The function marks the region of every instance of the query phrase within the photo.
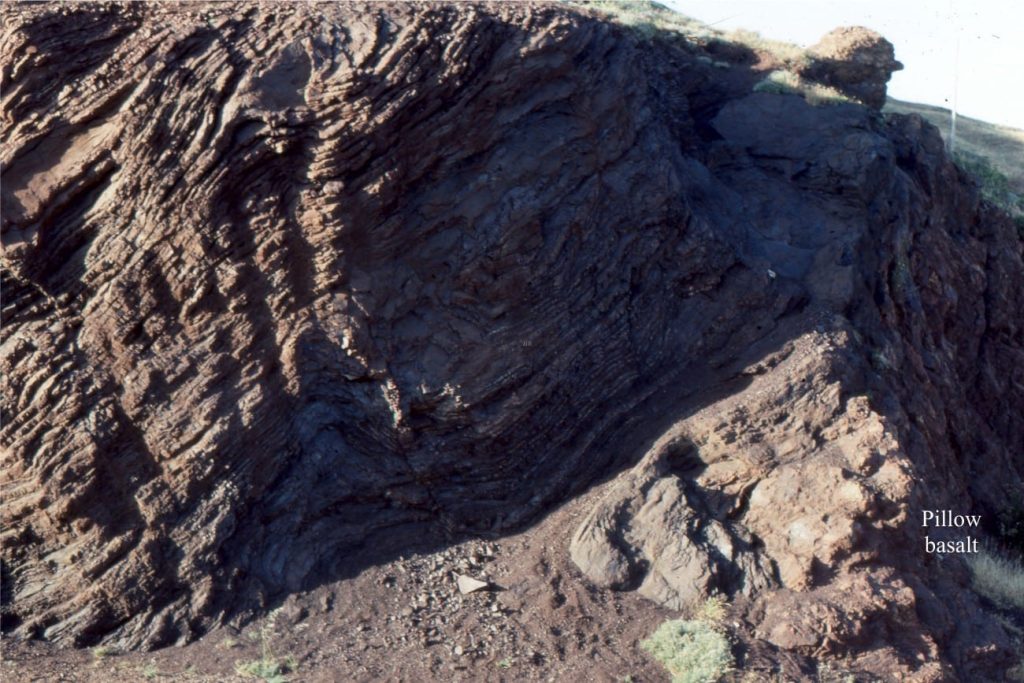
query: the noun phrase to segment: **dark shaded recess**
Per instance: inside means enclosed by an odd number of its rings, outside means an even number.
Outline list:
[[[14,597],[13,581],[13,577],[6,561],[0,560],[0,632],[7,633],[18,627],[23,622],[18,614],[11,609]]]

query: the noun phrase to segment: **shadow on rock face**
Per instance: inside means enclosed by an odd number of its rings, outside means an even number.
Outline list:
[[[705,167],[682,152],[703,144],[687,108],[692,92],[704,126],[735,85],[709,86],[709,71],[681,50],[651,72],[654,55],[620,28],[553,7],[523,14],[517,8],[360,11],[223,8],[213,18],[135,4],[113,13],[72,12],[56,25],[43,8],[28,12],[11,49],[27,61],[10,86],[12,111],[42,116],[38,126],[10,125],[11,144],[20,150],[56,135],[69,144],[36,146],[39,155],[15,154],[4,178],[23,177],[33,202],[5,206],[5,237],[19,238],[4,260],[15,292],[4,312],[10,386],[5,394],[11,480],[27,482],[4,501],[14,530],[7,557],[16,581],[4,622],[21,634],[86,645],[111,636],[126,646],[155,646],[193,637],[207,627],[295,591],[347,576],[410,548],[517,528],[636,455],[628,438],[667,418],[634,410],[655,395],[672,402],[708,387],[669,382],[710,344],[721,348],[749,318],[769,325],[782,296],[756,291],[727,319],[710,319],[706,303],[726,281],[736,294],[748,289],[725,223],[710,220],[693,202],[722,202]],[[61,102],[80,122],[68,126],[49,108],[63,84],[53,56],[73,34],[87,68]],[[112,92],[108,85],[118,72],[136,80]],[[162,41],[161,20],[176,26],[177,40]],[[51,376],[41,387],[31,368]]]

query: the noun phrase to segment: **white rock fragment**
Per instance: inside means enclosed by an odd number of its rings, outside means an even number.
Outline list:
[[[489,587],[489,583],[461,574],[457,575],[457,587],[462,594],[469,594]]]

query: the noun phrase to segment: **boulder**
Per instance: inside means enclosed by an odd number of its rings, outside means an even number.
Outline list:
[[[878,33],[864,27],[838,27],[827,34],[808,50],[809,62],[799,71],[802,77],[831,87],[875,109],[881,109],[886,99],[886,86],[893,72],[903,69],[903,65],[895,59],[894,46]]]

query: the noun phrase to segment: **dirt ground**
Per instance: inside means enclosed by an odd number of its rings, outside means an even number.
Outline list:
[[[672,613],[630,593],[618,593],[590,587],[568,559],[568,540],[591,501],[602,492],[603,485],[564,505],[523,533],[496,539],[469,539],[432,553],[412,553],[393,562],[368,568],[356,577],[293,596],[263,618],[237,628],[225,627],[212,631],[198,641],[153,652],[120,652],[103,648],[66,651],[41,642],[3,642],[3,681],[205,681],[260,680],[240,673],[246,664],[269,658],[291,669],[280,681],[590,681],[615,682],[668,681],[668,674],[639,647],[639,642]],[[494,589],[461,595],[455,580],[459,574],[489,581]]]

